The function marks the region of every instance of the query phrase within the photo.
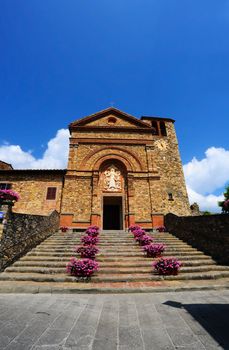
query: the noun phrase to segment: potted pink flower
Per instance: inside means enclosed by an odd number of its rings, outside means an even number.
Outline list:
[[[63,233],[68,231],[70,229],[66,226],[61,226],[60,229],[62,233],[63,231]]]
[[[0,192],[0,205],[8,205],[13,206],[15,202],[17,202],[19,199],[19,195],[18,193],[14,191],[9,189],[4,189],[6,190],[1,189]]]
[[[163,226],[156,227],[156,230],[159,232],[165,232],[166,230],[165,226],[161,225]]]
[[[151,244],[143,246],[143,250],[146,254],[147,257],[157,257],[162,256],[160,255],[164,252],[165,248],[165,245],[160,243],[158,244]]]
[[[85,236],[81,238],[81,243],[82,241],[83,245],[96,245],[98,242],[99,241],[97,237],[89,236]]]
[[[132,232],[135,239],[138,237],[142,236],[146,234],[146,231],[142,229],[138,229],[136,230],[135,230]]]
[[[92,274],[97,271],[99,266],[97,262],[91,259],[77,259],[74,257],[72,257],[68,263],[66,267],[66,272],[71,275],[76,277],[83,278],[87,278],[91,277]]]
[[[138,225],[132,225],[130,226],[129,226],[128,230],[131,232],[141,229],[142,228]]]
[[[139,244],[139,245],[143,246],[148,245],[153,241],[153,238],[151,236],[147,235],[143,235],[141,236],[135,238],[135,239]]]
[[[177,275],[179,270],[182,265],[183,264],[174,257],[170,257],[166,258],[162,257],[151,265],[153,266],[153,267],[156,272],[160,275]]]
[[[99,227],[97,226],[89,226],[86,231],[86,234],[89,236],[95,237],[99,235]]]
[[[99,250],[96,246],[92,245],[88,245],[84,246],[77,247],[73,250],[77,253],[80,254],[81,258],[84,258],[95,259],[96,254],[100,251]]]

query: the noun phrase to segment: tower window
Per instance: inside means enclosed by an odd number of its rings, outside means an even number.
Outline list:
[[[160,124],[160,131],[162,136],[167,136],[166,128],[165,123],[166,122],[161,121]]]
[[[55,200],[56,198],[56,192],[57,188],[55,187],[49,187],[47,188],[47,192],[46,199],[49,200]]]
[[[172,201],[174,200],[173,195],[172,193],[168,193],[168,198],[171,202]]]
[[[153,135],[158,135],[159,133],[158,129],[158,125],[156,121],[152,121],[151,123],[153,131],[152,132]]]

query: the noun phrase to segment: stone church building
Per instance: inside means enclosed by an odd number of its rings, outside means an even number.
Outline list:
[[[60,213],[60,224],[79,229],[95,224],[104,229],[125,229],[131,224],[138,224],[145,228],[150,228],[162,225],[164,215],[170,212],[179,215],[190,215],[190,210],[173,119],[143,116],[139,119],[112,107],[72,122],[69,126],[70,133],[69,148],[69,155],[67,169],[34,170],[28,169],[17,170],[12,168],[10,164],[0,162],[0,188],[11,188],[19,193],[20,199],[14,206],[14,212],[37,214],[48,214],[55,209]]]

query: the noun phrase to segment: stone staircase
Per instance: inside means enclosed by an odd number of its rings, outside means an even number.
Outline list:
[[[121,231],[117,231],[107,232],[105,231],[100,234],[100,240],[98,246],[101,252],[96,256],[100,266],[99,270],[91,279],[89,283],[76,282],[75,277],[70,276],[65,273],[65,267],[71,256],[75,256],[73,249],[76,245],[80,245],[80,237],[84,234],[71,232],[65,233],[57,233],[47,239],[11,266],[6,268],[4,272],[0,274],[0,290],[7,290],[2,286],[7,286],[17,290],[26,291],[28,286],[38,291],[62,291],[86,291],[95,290],[99,292],[106,291],[118,292],[123,291],[141,291],[145,288],[147,290],[158,290],[158,287],[167,289],[170,288],[188,288],[200,285],[206,289],[209,285],[217,284],[227,288],[229,279],[229,267],[217,265],[212,258],[185,243],[181,240],[168,233],[153,233],[154,241],[164,243],[167,247],[163,256],[175,256],[181,261],[183,265],[178,276],[158,276],[152,272],[152,261],[157,259],[145,257],[141,248],[133,239],[132,234]]]

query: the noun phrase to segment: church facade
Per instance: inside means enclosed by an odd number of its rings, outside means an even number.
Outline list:
[[[170,212],[179,215],[190,215],[190,210],[173,119],[143,116],[139,119],[112,107],[75,121],[70,124],[69,156],[67,169],[59,170],[16,170],[9,168],[0,170],[0,186],[15,189],[20,195],[20,201],[14,205],[15,211],[27,213],[47,214],[55,208],[60,214],[60,224],[79,229],[95,224],[104,229],[124,229],[135,223],[145,228],[157,227],[163,224],[164,215]]]

